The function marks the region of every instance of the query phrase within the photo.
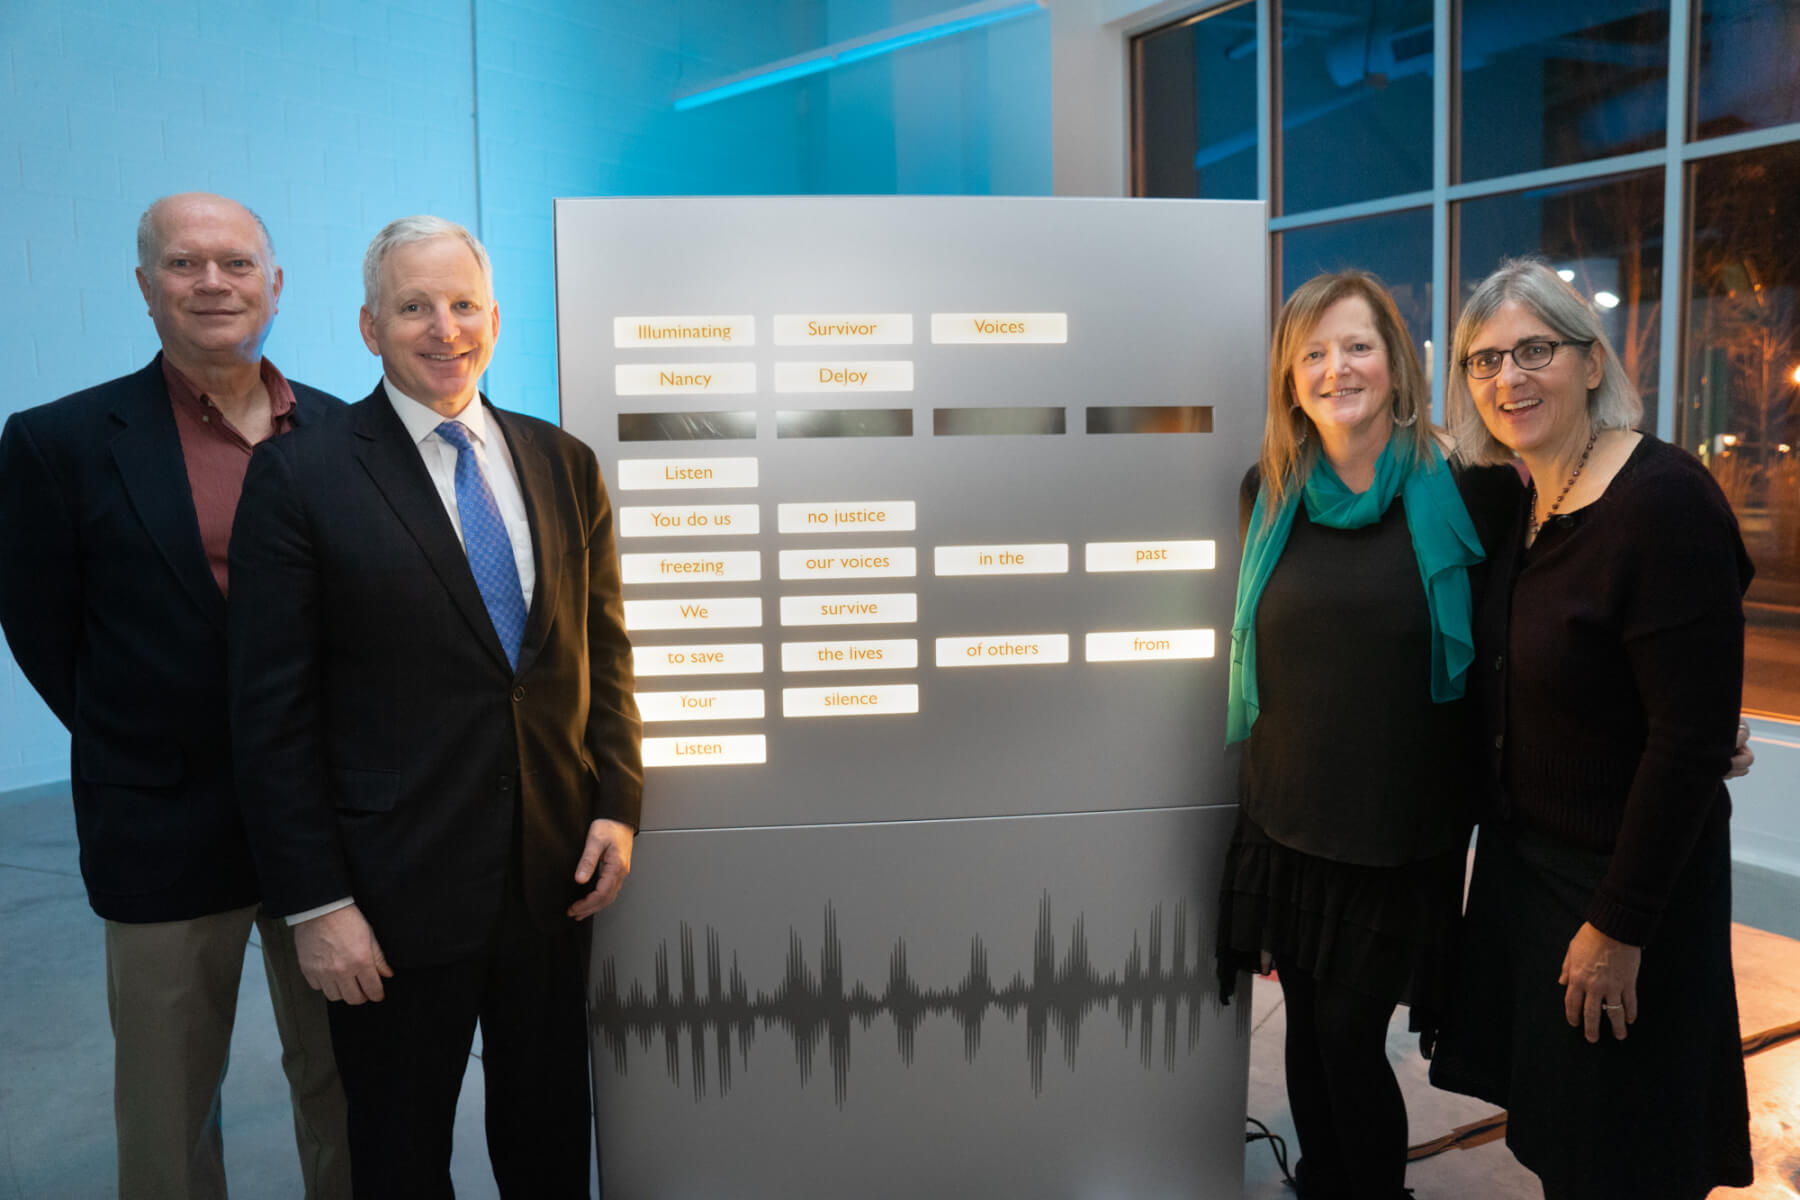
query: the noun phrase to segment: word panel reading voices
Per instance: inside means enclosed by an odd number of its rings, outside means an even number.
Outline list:
[[[682,693],[650,702],[645,730],[652,828],[1023,814],[1231,802],[1198,786],[1218,769],[1237,556],[1236,488],[1259,436],[1263,330],[1259,208],[1248,204],[977,198],[559,200],[556,211],[563,424],[599,452],[611,487],[641,693]],[[761,693],[728,709],[697,706],[718,691]]]
[[[610,483],[644,726],[646,801],[634,875],[616,904],[594,917],[588,994],[596,1107],[607,1193],[637,1197],[1224,1196],[1241,1191],[1247,1008],[1219,1009],[1211,966],[1219,865],[1235,819],[1234,773],[1223,752],[1227,666],[1237,563],[1237,489],[1262,429],[1264,215],[1257,204],[966,198],[725,198],[556,202],[559,354],[564,425],[597,450]]]

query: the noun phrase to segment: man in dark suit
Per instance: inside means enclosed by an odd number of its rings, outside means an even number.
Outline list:
[[[139,222],[137,281],[163,346],[143,370],[10,417],[0,438],[0,622],[21,670],[71,734],[71,780],[83,875],[92,908],[105,922],[108,997],[115,1039],[115,1112],[121,1197],[225,1197],[219,1106],[247,938],[258,927],[292,1099],[307,1196],[349,1195],[343,1100],[333,1064],[324,1005],[304,984],[288,927],[259,913],[257,880],[233,784],[226,692],[227,551],[238,494],[254,445],[344,408],[336,398],[285,378],[262,354],[283,285],[266,229],[251,211],[223,197],[189,193],[156,201]]]
[[[477,1023],[482,1029],[489,1158],[505,1197],[587,1196],[591,1157],[581,921],[614,899],[628,871],[643,782],[611,509],[593,452],[551,424],[491,407],[476,391],[500,328],[486,252],[465,228],[435,217],[411,217],[383,228],[366,254],[361,329],[385,374],[369,397],[328,421],[258,452],[250,467],[230,560],[245,619],[232,621],[232,710],[245,812],[270,907],[293,920],[303,970],[325,995],[345,1086],[357,1196],[447,1196],[456,1098]]]

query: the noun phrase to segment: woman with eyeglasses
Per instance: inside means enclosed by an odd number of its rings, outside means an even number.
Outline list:
[[[1751,1181],[1747,1102],[1731,962],[1727,776],[1739,721],[1744,627],[1742,596],[1752,572],[1730,505],[1703,466],[1685,451],[1634,430],[1642,405],[1590,307],[1543,262],[1514,259],[1483,281],[1465,305],[1455,336],[1447,407],[1460,461],[1471,464],[1521,460],[1533,480],[1492,552],[1487,593],[1478,603],[1474,670],[1489,796],[1479,835],[1453,999],[1440,1035],[1431,1081],[1508,1109],[1507,1141],[1517,1158],[1541,1177],[1547,1198],[1694,1198]]]
[[[1386,1054],[1387,1027],[1399,1001],[1410,1002],[1416,1029],[1443,1006],[1465,869],[1476,756],[1464,693],[1472,658],[1471,597],[1482,558],[1481,513],[1505,513],[1519,483],[1509,467],[1453,474],[1429,422],[1429,387],[1391,295],[1371,274],[1347,272],[1316,277],[1296,290],[1280,312],[1270,352],[1268,407],[1260,463],[1247,475],[1240,497],[1240,532],[1245,542],[1233,632],[1227,740],[1245,743],[1238,819],[1222,883],[1218,965],[1227,997],[1240,971],[1276,970],[1286,1007],[1285,1080],[1302,1156],[1297,1180],[1302,1197],[1396,1200],[1403,1195],[1408,1136],[1405,1103]]]

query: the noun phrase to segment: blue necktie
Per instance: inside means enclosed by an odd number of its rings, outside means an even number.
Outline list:
[[[516,670],[527,613],[513,549],[494,496],[485,477],[465,426],[458,421],[445,421],[436,428],[438,435],[458,449],[454,483],[465,551],[477,585],[509,663]]]

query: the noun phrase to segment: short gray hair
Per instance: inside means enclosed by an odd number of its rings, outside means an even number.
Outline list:
[[[150,204],[141,215],[137,226],[136,243],[139,268],[147,275],[154,274],[160,261],[163,242],[156,224],[156,217],[161,207],[167,202],[192,193],[181,193],[162,196]],[[271,236],[265,222],[256,212],[240,202],[223,197],[217,197],[235,205],[249,215],[259,230],[265,251],[272,266],[275,261],[275,254]]]
[[[1642,402],[1591,306],[1541,258],[1523,257],[1506,260],[1477,287],[1463,307],[1455,332],[1449,364],[1446,410],[1458,460],[1471,464],[1510,462],[1514,453],[1489,432],[1475,406],[1463,364],[1479,331],[1507,301],[1516,302],[1545,324],[1563,342],[1591,342],[1590,353],[1599,353],[1603,363],[1602,381],[1587,394],[1587,412],[1591,430],[1634,428],[1643,416]]]
[[[379,231],[369,245],[363,261],[363,279],[365,291],[365,305],[372,315],[378,311],[383,263],[388,254],[398,247],[442,237],[456,238],[468,247],[476,259],[491,297],[493,289],[493,276],[490,258],[479,240],[461,224],[434,215],[415,215],[393,220]]]

